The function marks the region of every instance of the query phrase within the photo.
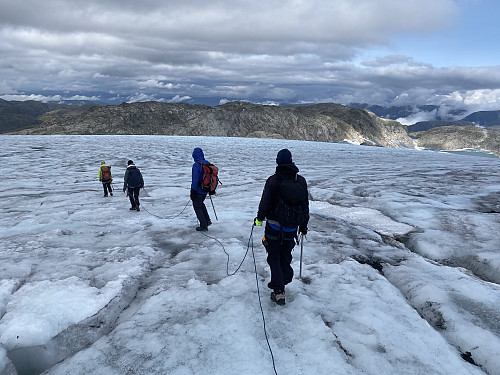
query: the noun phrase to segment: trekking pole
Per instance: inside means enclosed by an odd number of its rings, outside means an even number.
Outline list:
[[[217,216],[214,206],[213,201],[211,195],[209,195],[210,199],[214,212],[217,222],[218,220]]]
[[[302,275],[301,277],[302,271],[302,264],[303,248],[304,234],[301,234],[301,246],[300,259],[300,263],[299,278],[302,279]]]

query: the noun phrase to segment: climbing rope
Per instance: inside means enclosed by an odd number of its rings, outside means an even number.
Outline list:
[[[244,256],[236,270],[232,273],[229,273],[229,267],[230,255],[229,255],[221,241],[214,237],[212,237],[203,232],[199,232],[203,235],[208,238],[216,241],[222,248],[227,257],[226,268],[227,277],[228,276],[232,276],[236,274],[238,272],[247,256],[250,246],[250,238],[253,238],[252,234],[253,232],[253,225],[252,228],[252,232],[249,239],[247,247],[247,249]]]
[[[146,208],[142,202],[140,204],[145,211],[151,215],[158,218],[163,219],[174,219],[180,216],[185,210],[191,201],[192,200],[188,200],[188,201],[182,210],[177,214],[173,216],[167,216],[163,217],[155,214],[151,212]],[[142,188],[145,192],[149,197],[149,193],[143,188]]]
[[[268,347],[271,356],[274,372],[277,375],[278,375],[275,364],[275,361],[271,346],[268,337],[266,326],[266,322],[261,299],[258,279],[258,275],[254,250],[253,235],[253,230],[255,226],[253,224],[249,239],[246,252],[242,260],[237,268],[233,273],[229,273],[229,263],[230,257],[226,250],[224,246],[219,240],[214,237],[212,237],[203,232],[199,232],[206,237],[214,240],[219,243],[225,253],[227,257],[226,272],[228,276],[232,276],[236,274],[241,267],[251,247],[252,252],[254,267],[257,291],[260,309],[262,317],[264,334]]]
[[[257,289],[258,296],[261,313],[263,322],[263,327],[266,340],[270,353],[272,361],[274,372],[277,375],[278,375],[275,364],[275,360],[274,357],[269,341],[267,333],[266,326],[265,316],[263,310],[259,287],[258,276],[254,251],[253,240],[253,231],[254,225],[252,225],[252,232],[251,232],[249,241],[249,243],[251,238],[251,246],[254,265],[255,274]]]
[[[185,210],[188,205],[189,205],[190,201],[191,200],[189,200],[184,207],[181,212],[173,216],[167,216],[163,217],[150,212],[144,205],[141,201],[141,204],[140,204],[145,211],[151,215],[158,218],[163,219],[174,219],[181,215]]]
[[[254,250],[253,234],[253,230],[256,225],[252,225],[252,229],[248,240],[247,249],[243,258],[238,266],[234,272],[230,273],[229,268],[230,255],[226,250],[222,242],[216,238],[208,235],[203,232],[199,232],[204,236],[217,242],[222,248],[227,257],[226,268],[226,273],[228,276],[232,276],[236,274],[240,269],[242,265],[248,254],[250,248],[251,248],[254,266],[255,277],[258,297],[259,303],[263,324],[263,328],[266,341],[271,356],[273,367],[274,373],[278,375],[276,368],[274,356],[269,340],[267,332],[266,325],[265,315],[263,309],[258,279],[258,275]],[[161,219],[172,219],[177,217],[182,214],[182,213],[188,205],[190,201],[188,202],[180,213],[174,216],[170,217],[161,217],[150,212],[143,206],[144,210],[153,216],[157,217]]]

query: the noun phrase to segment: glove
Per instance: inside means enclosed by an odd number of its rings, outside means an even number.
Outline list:
[[[258,220],[257,216],[256,218],[255,216],[253,225],[258,226],[262,226],[263,222],[263,221]]]
[[[197,192],[193,189],[191,189],[190,192],[190,198],[193,202],[194,201],[197,194]]]
[[[303,225],[299,226],[299,231],[302,235],[306,235],[308,231],[308,230],[307,226],[304,225],[302,226]]]

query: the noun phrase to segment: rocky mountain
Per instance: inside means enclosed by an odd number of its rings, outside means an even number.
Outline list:
[[[425,131],[433,128],[445,126],[474,126],[474,122],[465,121],[461,120],[457,121],[431,120],[433,121],[421,121],[407,127],[410,133],[414,132]]]
[[[87,107],[71,106],[73,105],[50,103],[44,103],[36,101],[7,101],[0,98],[0,133],[12,132],[28,126],[39,125],[43,122],[39,117],[48,112],[59,110],[61,113],[66,111],[81,111]]]
[[[476,125],[488,127],[500,126],[500,111],[478,111],[467,116],[462,120],[472,122]]]
[[[214,107],[181,103],[173,104],[154,102],[146,102],[105,106],[93,106],[83,111],[65,112],[59,111],[49,112],[40,117],[42,124],[19,131],[18,134],[153,134],[176,135],[195,135],[297,139],[315,141],[340,142],[346,140],[363,144],[391,147],[414,147],[414,142],[408,135],[406,127],[395,121],[382,119],[370,112],[332,103],[307,106],[288,106],[284,107],[257,105],[245,102],[232,102]]]
[[[409,132],[425,131],[436,127],[447,126],[473,126],[475,125],[485,127],[494,130],[500,128],[500,111],[479,111],[471,114],[458,121],[442,120],[421,121],[407,127]]]
[[[369,111],[331,103],[297,106],[272,106],[260,105],[244,102],[232,102],[217,106],[194,105],[183,103],[174,104],[155,102],[145,102],[103,106],[87,106],[49,105],[45,103],[25,103],[24,112],[19,116],[29,116],[30,121],[36,120],[35,124],[29,122],[23,123],[26,128],[10,133],[23,134],[108,134],[113,135],[128,134],[199,135],[231,137],[277,138],[332,142],[348,141],[366,145],[389,147],[421,147],[438,150],[450,150],[472,148],[490,150],[500,157],[500,132],[471,126],[471,122],[461,121],[453,123],[446,121],[434,121],[430,130],[424,122],[421,127],[407,127],[395,121],[381,118]],[[426,130],[408,134],[408,129]],[[0,107],[8,105],[2,101]]]
[[[459,127],[455,126],[446,126],[431,129],[426,131],[411,133],[413,136],[418,137],[417,142],[418,146],[433,150],[453,150],[469,148],[473,149],[488,150],[493,152],[496,156],[500,157],[500,132],[472,126]]]

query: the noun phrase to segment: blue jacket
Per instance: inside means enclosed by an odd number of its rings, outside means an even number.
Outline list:
[[[191,189],[196,191],[197,193],[206,195],[208,193],[201,189],[199,185],[203,178],[203,169],[199,162],[203,164],[208,164],[208,160],[205,160],[204,154],[201,148],[198,147],[194,149],[192,155],[194,162],[192,168],[192,176]]]
[[[123,191],[125,191],[128,187],[135,188],[139,187],[140,188],[144,187],[144,182],[143,177],[139,169],[133,164],[129,165],[128,165],[124,178],[124,182]]]

